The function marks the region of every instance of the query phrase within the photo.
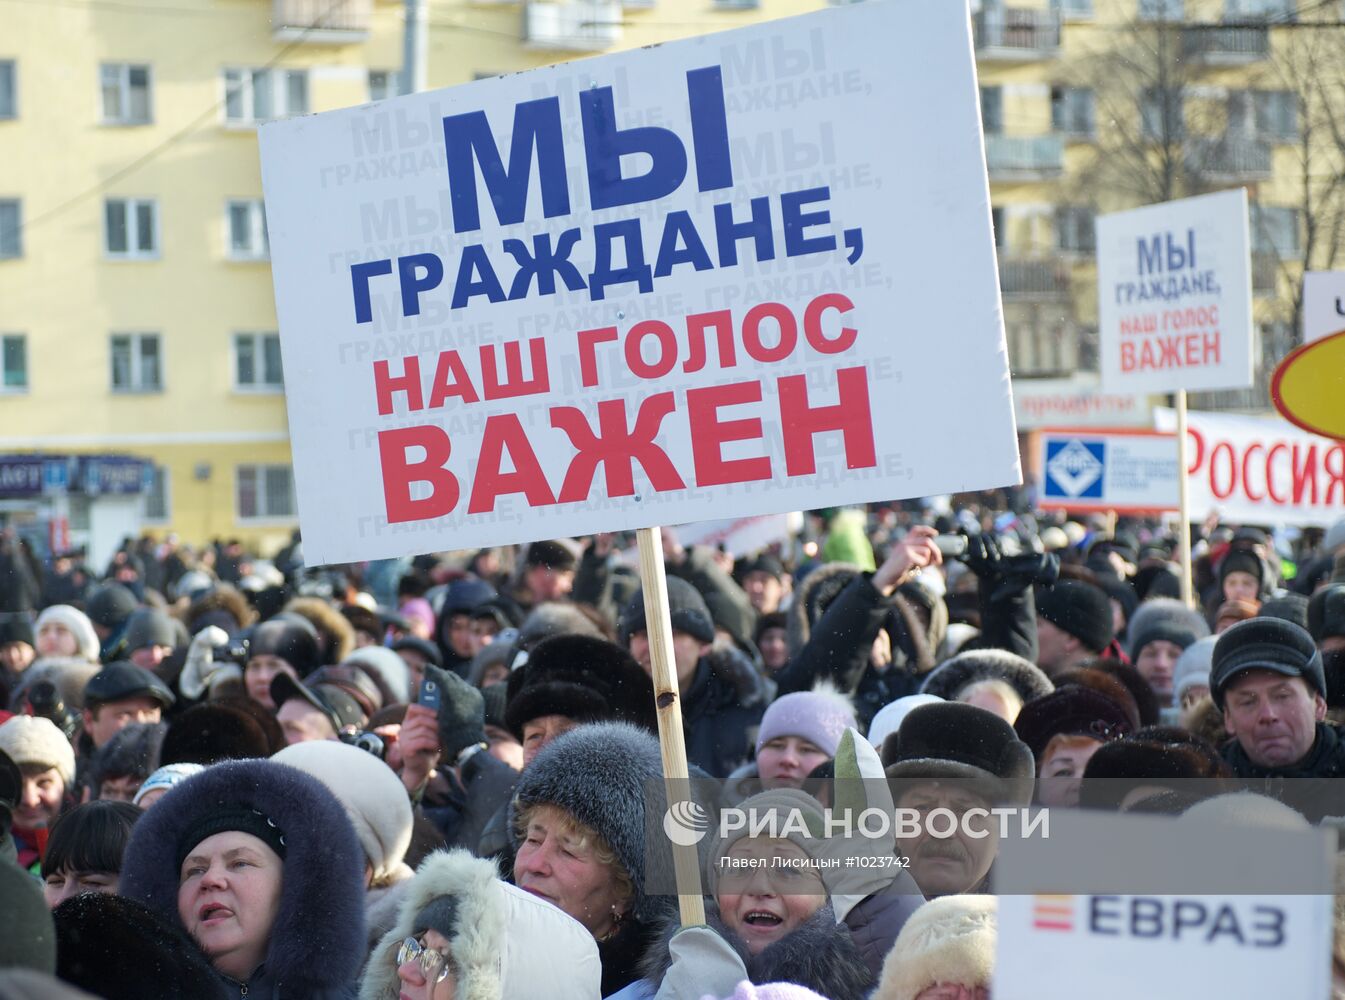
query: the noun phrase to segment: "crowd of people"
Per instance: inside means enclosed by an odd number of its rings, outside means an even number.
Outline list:
[[[1156,523],[1013,514],[972,500],[955,509],[910,504],[810,512],[801,533],[739,557],[663,533],[673,657],[687,760],[717,791],[708,806],[800,815],[813,833],[714,830],[699,847],[706,923],[682,927],[677,896],[658,888],[675,862],[649,794],[663,779],[644,592],[623,537],[610,534],[336,567],[305,567],[300,536],[266,560],[229,541],[194,549],[173,538],[128,540],[106,568],[90,569],[76,552],[41,561],[10,535],[0,538],[0,775],[0,997],[128,997],[409,1000],[825,998],[831,1000],[985,1000],[995,989],[997,838],[898,833],[879,849],[909,862],[842,883],[817,864],[824,812],[846,796],[843,778],[879,777],[888,808],[959,815],[998,806],[1180,815],[1218,798],[1260,802],[1305,828],[1345,817],[1345,716],[1345,519],[1287,545],[1261,528],[1210,523],[1194,529],[1193,603],[1185,603],[1175,540]],[[1345,990],[1345,906],[1338,906],[1334,954],[1321,956]]]

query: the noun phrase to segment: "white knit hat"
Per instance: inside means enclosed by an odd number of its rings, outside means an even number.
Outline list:
[[[34,635],[39,634],[44,624],[52,622],[62,625],[75,636],[78,648],[77,655],[83,659],[93,663],[99,663],[101,643],[88,616],[77,608],[63,603],[47,607],[39,614],[34,629]]]
[[[41,717],[17,715],[0,724],[0,750],[7,754],[18,767],[37,766],[57,770],[68,790],[73,785],[75,771],[75,756],[71,743],[51,721]]]
[[[906,922],[885,961],[879,983],[870,1000],[913,1000],[929,986],[947,982],[966,986],[991,986],[996,948],[997,899],[987,895],[954,895],[937,898],[921,905]]]
[[[902,697],[895,700],[882,707],[873,717],[868,732],[868,740],[874,747],[880,749],[888,735],[897,731],[907,714],[914,709],[924,705],[940,703],[944,700],[939,696],[921,693]]]
[[[333,741],[307,741],[293,744],[276,753],[271,759],[305,772],[322,782],[342,804],[355,830],[376,882],[392,876],[401,864],[411,841],[413,816],[406,790],[395,772],[372,754],[357,747]]]

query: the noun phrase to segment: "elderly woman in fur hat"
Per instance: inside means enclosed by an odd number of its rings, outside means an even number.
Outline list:
[[[342,1000],[353,997],[356,977],[365,953],[363,902],[365,860],[358,839],[340,803],[315,777],[268,759],[219,763],[175,786],[137,822],[124,856],[120,892],[143,903],[194,938],[225,985],[236,995],[269,1000]]]
[[[394,928],[381,939],[363,976],[360,1000],[508,1000],[525,997],[545,997],[549,1000],[597,1000],[602,970],[594,938],[583,926],[546,901],[499,880],[494,865],[463,850],[433,853],[424,861],[407,887]]]
[[[953,895],[934,900],[919,909],[906,924],[888,957],[872,1000],[989,1000],[996,948],[997,899],[990,896]]]

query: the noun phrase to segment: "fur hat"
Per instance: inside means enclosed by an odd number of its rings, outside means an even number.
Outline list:
[[[342,663],[356,665],[369,674],[380,691],[383,704],[405,704],[412,700],[410,674],[405,661],[394,650],[381,646],[370,646],[356,649]],[[436,651],[432,662],[438,665],[439,655],[436,647],[430,646]]]
[[[138,602],[131,590],[119,583],[107,582],[95,588],[88,596],[85,603],[88,618],[93,622],[115,632],[127,621],[137,608]]]
[[[334,741],[307,741],[289,745],[271,759],[296,768],[320,780],[341,803],[354,828],[377,883],[388,879],[400,866],[411,842],[413,814],[405,788],[395,772],[375,756],[354,746]]]
[[[889,735],[897,732],[907,715],[914,709],[923,705],[940,703],[943,699],[935,695],[923,693],[899,698],[882,707],[872,718],[868,732],[868,741],[876,749],[881,748]]]
[[[1145,645],[1156,640],[1164,640],[1174,643],[1184,650],[1198,639],[1210,634],[1209,626],[1200,614],[1176,599],[1159,597],[1147,600],[1140,605],[1131,620],[1127,631],[1128,641],[1127,653],[1133,662]]]
[[[581,634],[603,639],[601,631],[596,624],[573,605],[559,602],[546,602],[536,606],[530,611],[520,627],[518,641],[520,648],[530,650],[541,642],[550,637],[567,634]]]
[[[648,836],[645,808],[649,783],[662,781],[662,760],[658,739],[650,733],[622,721],[581,726],[566,733],[545,747],[519,777],[509,809],[509,832],[516,851],[521,840],[518,822],[519,813],[535,805],[552,805],[569,814],[575,821],[596,832],[615,854],[617,861],[630,877],[634,887],[633,918],[644,921],[662,916],[669,909],[669,900],[646,895],[647,875],[656,850],[666,847]]]
[[[35,634],[40,632],[45,624],[52,622],[62,625],[75,636],[77,643],[77,657],[93,663],[99,662],[101,644],[90,619],[83,611],[65,604],[47,606],[39,615],[35,625]]]
[[[252,631],[248,645],[248,659],[261,655],[272,655],[286,661],[302,677],[320,665],[320,654],[316,629],[304,619],[304,625],[292,620],[281,620],[273,618],[256,626]]]
[[[1308,629],[1309,610],[1310,602],[1305,595],[1294,593],[1287,593],[1280,596],[1268,598],[1263,601],[1257,612],[1257,616],[1281,618],[1292,622],[1302,628]]]
[[[507,685],[507,704],[504,716],[505,725],[520,741],[525,723],[545,715],[562,715],[579,722],[626,721],[657,733],[657,722],[652,681],[630,654],[614,643],[588,635],[557,635],[543,641],[531,650],[527,662],[509,674]]]
[[[223,629],[232,636],[253,623],[257,614],[241,593],[231,586],[222,585],[195,598],[188,609],[185,618],[189,631],[194,635],[207,625],[214,624]]]
[[[500,880],[495,865],[461,850],[435,852],[426,858],[405,888],[396,923],[373,951],[361,985],[360,1000],[395,1000],[400,993],[394,954],[401,941],[424,927],[426,913],[452,917],[432,924],[448,940],[459,972],[455,996],[461,1000],[508,1000],[545,997],[549,1000],[597,1000],[602,972],[596,941],[582,926],[553,905]]]
[[[1074,684],[1065,684],[1049,694],[1025,704],[1014,722],[1014,728],[1019,737],[1028,745],[1038,763],[1050,742],[1057,735],[1081,735],[1105,742],[1133,731],[1136,721],[1125,708],[1095,690]]]
[[[302,596],[291,599],[286,604],[282,613],[276,617],[308,623],[315,632],[318,642],[318,661],[308,668],[299,668],[298,664],[292,664],[303,674],[314,667],[342,662],[354,649],[354,629],[348,619],[330,602],[315,596]]]
[[[1164,739],[1143,731],[1108,743],[1093,754],[1085,766],[1080,793],[1080,804],[1083,808],[1117,810],[1128,791],[1141,786],[1165,787],[1180,781],[1183,791],[1195,787],[1197,779],[1217,778],[1217,766],[1212,764],[1209,754],[1197,737],[1184,733],[1181,740]]]
[[[670,576],[667,580],[667,594],[672,630],[686,633],[703,643],[713,643],[715,634],[712,617],[704,599],[698,590],[688,582],[678,577]],[[618,627],[618,638],[621,645],[628,646],[630,635],[646,630],[646,616],[642,589],[627,604],[622,612]]]
[[[1228,686],[1237,674],[1248,669],[1267,670],[1287,676],[1303,678],[1313,690],[1325,698],[1327,690],[1322,657],[1307,632],[1290,622],[1273,618],[1254,618],[1233,625],[1218,637],[1212,656],[1210,688],[1215,701],[1222,711]]]
[[[52,721],[42,717],[17,715],[0,724],[0,749],[19,767],[39,767],[57,770],[69,792],[72,788],[76,770],[74,750],[70,742]]]
[[[1194,686],[1209,686],[1212,657],[1217,640],[1216,636],[1207,636],[1197,640],[1185,649],[1177,660],[1173,670],[1173,698],[1175,703],[1180,704],[1183,696],[1188,689]]]
[[[889,736],[883,747],[882,757],[888,777],[908,783],[946,779],[963,780],[977,788],[980,794],[994,804],[1025,805],[1031,801],[1035,777],[1035,762],[1031,751],[1005,720],[983,709],[965,704],[951,702],[918,707],[906,717],[899,731]]]
[[[1215,612],[1214,619],[1216,623],[1216,629],[1226,622],[1230,624],[1249,619],[1256,616],[1259,609],[1259,602],[1237,599],[1239,600],[1226,600],[1219,605]]]
[[[913,1000],[928,987],[941,983],[951,983],[971,987],[990,987],[995,964],[997,899],[987,895],[952,895],[931,900],[917,909],[905,923],[885,961],[879,983],[870,1000]]]
[[[1044,696],[1054,690],[1054,684],[1042,670],[1024,658],[1002,649],[989,648],[960,653],[946,661],[929,674],[921,686],[921,693],[934,695],[947,700],[955,700],[960,693],[972,684],[988,680],[999,680],[1008,683],[1019,695],[1024,703]]]
[[[770,740],[784,736],[797,736],[806,739],[825,752],[827,756],[834,757],[839,740],[847,728],[857,725],[853,704],[850,699],[828,684],[823,684],[811,691],[790,693],[779,697],[768,706],[762,717],[756,743],[757,753]]]
[[[160,759],[163,764],[187,762],[208,765],[224,760],[268,757],[272,750],[272,744],[261,724],[238,706],[224,703],[205,703],[190,708],[171,721],[162,745]]]
[[[53,973],[56,967],[56,937],[51,917],[37,880],[14,864],[0,862],[0,969],[18,967]]]
[[[110,778],[133,776],[145,781],[158,767],[159,753],[167,728],[166,723],[132,723],[125,726],[111,737],[104,745],[96,750],[88,767],[88,783],[95,798],[99,795],[101,783]]]
[[[285,853],[281,895],[265,958],[266,971],[298,996],[352,983],[365,956],[363,856],[358,839],[339,801],[316,779],[296,769],[270,761],[231,761],[211,767],[171,789],[136,825],[124,857],[119,893],[144,903],[178,927],[178,857],[195,845],[184,843],[204,820],[236,808],[258,812],[275,824],[284,839]]]
[[[1080,580],[1061,579],[1049,588],[1044,588],[1037,593],[1036,603],[1038,616],[1076,638],[1092,653],[1101,653],[1114,639],[1113,613],[1108,595],[1098,587]]]
[[[181,926],[137,901],[118,895],[86,892],[63,901],[52,913],[57,937],[57,972],[61,979],[110,1000],[139,1000],[146,997],[186,997],[223,1000],[229,993],[212,968],[209,960]]]
[[[1345,584],[1333,583],[1317,591],[1308,601],[1306,627],[1313,639],[1320,643],[1324,638],[1345,636]]]
[[[577,564],[577,557],[572,544],[562,540],[545,540],[533,542],[529,545],[524,560],[524,566],[529,567],[543,566],[560,571],[573,571]]]

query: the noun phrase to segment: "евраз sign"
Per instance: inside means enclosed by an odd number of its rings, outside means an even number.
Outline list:
[[[1110,391],[1161,392],[1244,387],[1252,383],[1251,294],[1247,201],[1242,188],[1105,215],[1097,218],[1097,246],[1101,369],[1103,385]]]
[[[903,0],[843,8],[262,126],[260,138],[297,493],[307,557],[320,564],[720,518],[1000,486],[1020,481],[966,8],[940,0]],[[920,199],[893,199],[892,190],[921,190]],[[950,390],[978,405],[949,407]]]
[[[1178,509],[1178,471],[1173,434],[1127,429],[1099,430],[1077,429],[1044,429],[1037,432],[1037,505],[1041,508],[1080,511],[1116,511],[1124,513],[1159,513]]]

